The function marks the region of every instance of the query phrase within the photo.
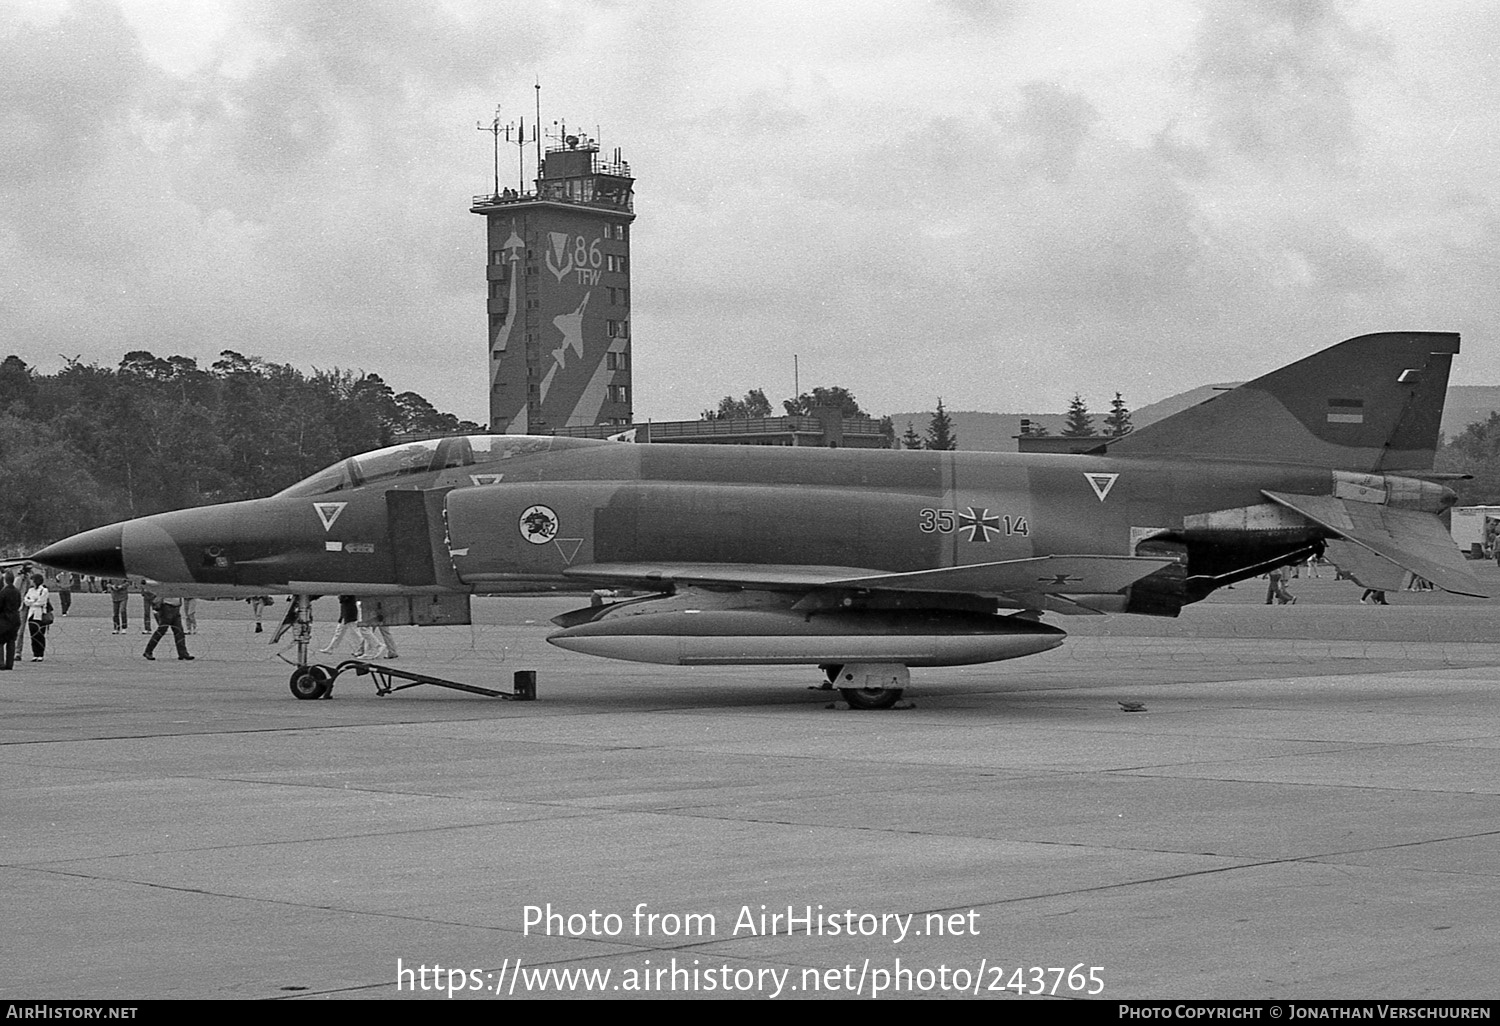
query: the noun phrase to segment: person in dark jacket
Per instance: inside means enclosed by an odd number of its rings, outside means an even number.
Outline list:
[[[155,609],[158,625],[151,637],[143,654],[146,659],[154,660],[154,650],[168,629],[172,630],[179,660],[191,660],[195,658],[186,650],[181,614],[182,598],[173,596],[163,596],[158,598]]]
[[[0,670],[13,670],[17,637],[22,623],[21,614],[22,597],[14,582],[15,578],[13,572],[6,572],[3,579],[4,583],[0,588]]]

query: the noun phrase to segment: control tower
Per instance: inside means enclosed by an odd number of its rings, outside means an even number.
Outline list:
[[[566,427],[630,424],[632,416],[629,248],[634,179],[617,149],[609,160],[602,158],[597,143],[582,134],[564,134],[561,142],[546,149],[533,193],[498,187],[496,194],[475,197],[470,212],[487,217],[487,252],[490,431],[544,435]]]

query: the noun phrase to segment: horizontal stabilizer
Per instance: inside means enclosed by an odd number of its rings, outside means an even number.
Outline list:
[[[1060,555],[1026,559],[965,565],[895,574],[872,569],[762,564],[684,564],[658,563],[581,565],[565,570],[566,576],[602,582],[733,586],[756,589],[848,588],[866,590],[975,593],[988,595],[1025,594],[1102,594],[1118,592],[1175,561],[1171,558],[1092,555]]]
[[[1404,586],[1409,574],[1404,568],[1355,543],[1338,538],[1327,541],[1324,557],[1363,588],[1384,591],[1400,591]]]
[[[1488,598],[1487,592],[1475,577],[1448,532],[1435,514],[1325,496],[1295,495],[1265,491],[1265,497],[1304,516],[1351,543],[1452,593]],[[1371,563],[1363,563],[1365,577],[1360,576],[1361,566],[1345,567],[1368,587],[1380,587],[1366,581],[1377,579]],[[1330,548],[1328,556],[1340,565],[1337,558],[1343,546]]]

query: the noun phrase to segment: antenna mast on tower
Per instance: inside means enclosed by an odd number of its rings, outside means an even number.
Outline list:
[[[481,122],[476,124],[476,130],[490,132],[494,137],[494,190],[493,195],[500,196],[499,173],[499,139],[501,132],[500,106],[497,105],[494,117],[490,126],[486,126]],[[508,136],[508,126],[506,130]]]

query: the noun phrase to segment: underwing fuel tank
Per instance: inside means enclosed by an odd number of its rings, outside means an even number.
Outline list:
[[[553,645],[575,652],[623,660],[671,665],[781,665],[847,663],[891,663],[912,666],[946,666],[991,662],[1039,653],[1062,645],[1066,632],[1031,619],[951,610],[878,610],[805,613],[788,610],[721,610],[703,609],[600,618],[561,630],[546,639]]]

